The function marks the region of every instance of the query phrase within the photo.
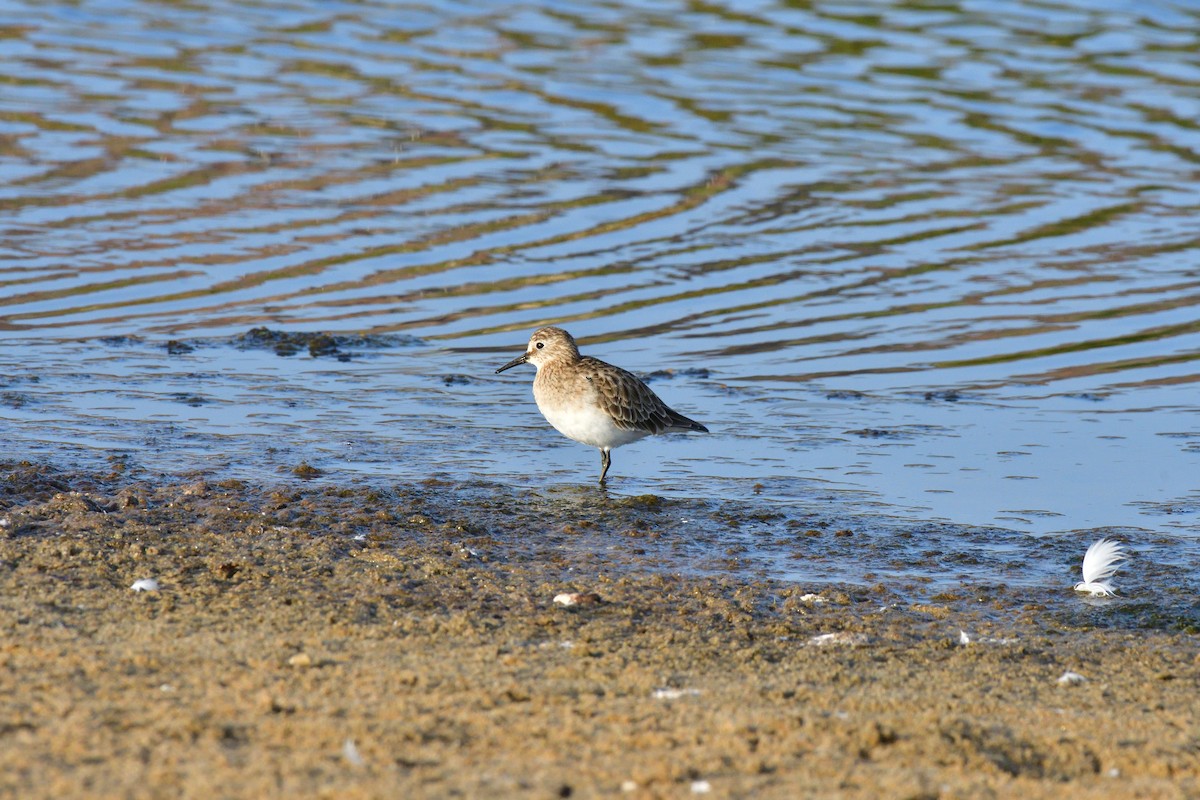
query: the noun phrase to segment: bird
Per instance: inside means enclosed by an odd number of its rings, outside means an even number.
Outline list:
[[[1094,596],[1115,596],[1115,589],[1110,580],[1118,567],[1118,562],[1127,558],[1120,543],[1106,539],[1102,539],[1090,545],[1084,556],[1082,567],[1083,581],[1073,586],[1076,591],[1087,592]]]
[[[599,449],[601,454],[600,484],[604,486],[611,463],[611,450],[653,434],[677,431],[709,432],[705,426],[671,409],[640,379],[626,370],[589,356],[581,356],[574,338],[565,330],[553,326],[541,328],[534,332],[524,353],[496,370],[497,374],[523,364],[532,364],[537,371],[533,384],[533,394],[539,410],[553,427],[570,439]]]

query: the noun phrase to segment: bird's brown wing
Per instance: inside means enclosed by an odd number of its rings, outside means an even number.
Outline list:
[[[590,357],[583,357],[580,364],[585,367],[588,381],[593,384],[606,410],[613,418],[618,427],[627,430],[647,431],[656,434],[661,433],[673,427],[686,427],[691,421],[674,412],[644,383],[630,372]]]

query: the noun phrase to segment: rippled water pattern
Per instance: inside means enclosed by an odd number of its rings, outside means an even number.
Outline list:
[[[653,384],[674,406],[709,425],[713,435],[650,440],[615,453],[613,491],[671,493],[911,520],[926,518],[1034,532],[1137,528],[1194,541],[1200,530],[1200,225],[1200,10],[1192,3],[785,3],[186,3],[179,2],[0,3],[0,417],[12,455],[87,461],[125,452],[151,467],[274,474],[307,459],[332,474],[379,479],[471,474],[538,488],[595,480],[599,457],[549,430],[528,397],[530,373],[491,376],[541,323],[567,326],[591,353],[641,372],[676,368]],[[231,338],[259,325],[276,330],[405,334],[386,347],[346,348],[350,360],[237,348]]]

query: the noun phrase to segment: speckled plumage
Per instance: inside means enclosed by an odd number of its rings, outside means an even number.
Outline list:
[[[531,338],[526,353],[498,369],[498,373],[523,363],[531,363],[538,369],[532,389],[539,409],[552,426],[568,438],[600,449],[602,458],[600,482],[604,483],[611,460],[610,449],[636,441],[649,435],[673,431],[691,431],[708,432],[704,426],[672,410],[643,382],[630,372],[595,358],[580,355],[574,339],[564,330],[554,327],[544,327],[535,332]]]

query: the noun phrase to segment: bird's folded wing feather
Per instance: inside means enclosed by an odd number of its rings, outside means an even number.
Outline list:
[[[604,364],[604,369],[590,370],[588,376],[608,404],[607,408],[617,426],[625,430],[648,430],[658,434],[671,427],[673,423],[669,409],[643,382],[631,373],[611,365]],[[585,365],[589,359],[583,358]]]

